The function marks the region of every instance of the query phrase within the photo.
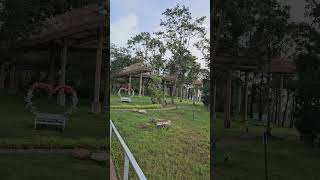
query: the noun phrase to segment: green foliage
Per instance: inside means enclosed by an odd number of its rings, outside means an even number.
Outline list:
[[[158,37],[153,37],[147,32],[143,32],[133,37],[129,40],[128,41],[128,47],[133,50],[137,59],[141,59],[144,63],[150,65],[159,75],[162,70],[163,70],[165,63],[164,54],[165,56],[166,49],[162,41],[157,38]]]
[[[320,26],[320,2],[317,0],[306,0],[307,3],[306,8],[306,13],[305,13],[308,17],[312,18],[313,23],[318,25],[319,28]]]
[[[165,10],[162,14],[164,17],[161,21],[160,25],[164,30],[156,33],[159,37],[163,39],[166,45],[167,49],[171,52],[172,56],[169,60],[166,70],[167,69],[169,74],[177,74],[179,80],[185,80],[185,76],[190,72],[191,67],[196,64],[195,57],[191,55],[190,51],[188,50],[190,43],[190,38],[200,36],[204,33],[205,29],[203,26],[203,23],[206,17],[202,17],[194,19],[192,18],[190,10],[185,6],[176,5],[174,8],[170,8]]]
[[[109,74],[113,75],[125,67],[135,63],[142,62],[139,59],[132,57],[130,50],[126,48],[122,47],[117,47],[116,45],[112,44],[111,45],[110,49],[111,63],[111,73]]]
[[[316,55],[309,54],[307,55],[300,55],[296,62],[298,68],[299,86],[296,94],[297,106],[296,115],[298,119],[296,122],[296,128],[302,135],[306,135],[311,138],[312,142],[314,137],[320,134],[320,122],[318,118],[320,114],[320,70],[320,58]]]
[[[210,83],[209,79],[204,79],[203,82],[202,97],[202,101],[204,105],[208,107],[210,103],[210,98],[209,100],[210,94]]]
[[[281,52],[287,43],[282,42],[285,40],[285,33],[288,31],[289,7],[281,4],[275,0],[265,0],[261,1],[249,0],[237,0],[235,1],[228,1],[225,19],[222,28],[219,45],[218,52],[234,55],[242,55],[258,57],[264,56],[271,57],[280,55],[280,50]],[[214,23],[218,25],[218,20],[214,18]],[[261,61],[260,64],[264,65],[266,61]],[[221,13],[219,10],[218,13],[221,17]]]
[[[157,99],[159,103],[160,102],[161,102],[164,97],[163,89],[161,84],[162,80],[160,76],[154,75],[151,78],[151,80],[149,84],[148,89],[151,93],[151,96]]]

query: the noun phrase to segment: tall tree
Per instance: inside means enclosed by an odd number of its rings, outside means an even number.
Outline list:
[[[166,49],[162,41],[155,37],[153,37],[147,32],[143,32],[133,37],[129,40],[128,41],[128,47],[133,50],[137,58],[139,58],[143,60],[143,62],[151,66],[155,71],[158,75],[163,70],[165,63],[164,54],[165,56]]]
[[[320,1],[318,0],[306,0],[307,3],[306,8],[305,14],[306,16],[311,18],[314,25],[318,26],[319,29],[320,27]]]
[[[167,65],[168,72],[167,73],[176,75],[177,79],[176,83],[173,87],[172,92],[172,96],[176,96],[176,87],[177,81],[182,89],[182,84],[186,78],[186,74],[189,70],[189,65],[191,61],[195,61],[190,56],[189,46],[191,45],[191,39],[200,35],[205,31],[203,24],[205,17],[202,17],[193,19],[190,11],[187,7],[183,5],[181,7],[178,3],[174,8],[168,8],[162,13],[163,17],[160,23],[161,30],[156,33],[160,38],[164,40],[166,47],[170,52],[171,56]]]
[[[204,31],[206,29],[202,26],[204,21],[205,17],[196,18],[194,21],[192,17],[190,10],[185,6],[176,5],[175,8],[167,9],[161,14],[165,17],[161,21],[160,26],[164,29],[156,33],[158,35],[163,39],[166,44],[167,49],[169,50],[172,55],[168,63],[170,71],[169,73],[177,73],[178,80],[183,81],[185,78],[185,74],[188,70],[188,64],[186,61],[190,55],[190,51],[188,49],[190,45],[190,40],[194,37],[201,35]]]

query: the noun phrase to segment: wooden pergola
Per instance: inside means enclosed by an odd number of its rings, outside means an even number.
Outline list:
[[[44,23],[44,28],[41,33],[31,36],[29,39],[21,41],[19,47],[24,53],[31,52],[37,52],[44,51],[49,52],[50,66],[50,71],[49,75],[52,79],[55,71],[54,67],[53,54],[55,48],[58,47],[62,48],[61,53],[60,76],[59,81],[60,85],[64,85],[66,81],[66,67],[68,54],[69,52],[88,53],[96,53],[94,92],[94,98],[92,104],[92,112],[97,113],[101,111],[101,106],[99,100],[101,77],[103,51],[107,50],[109,42],[106,39],[109,31],[108,22],[108,14],[97,4],[91,4],[82,8],[73,10],[46,20]],[[58,98],[58,104],[65,105],[65,95],[62,93]]]
[[[142,89],[145,89],[141,86],[143,86],[143,78],[150,78],[150,77],[152,70],[150,67],[148,67],[142,63],[136,63],[126,67],[115,76],[120,77],[129,77],[128,88],[131,89],[131,81],[132,77],[138,77],[140,78],[139,85],[139,96],[142,96]],[[130,91],[127,92],[130,93]]]
[[[232,75],[232,71],[239,71],[245,72],[245,80],[243,96],[243,100],[244,104],[242,118],[245,122],[247,120],[247,116],[248,90],[248,72],[268,72],[268,68],[263,68],[259,66],[260,59],[250,57],[238,56],[225,56],[221,55],[216,57],[216,61],[213,65],[215,69],[225,70],[223,71],[226,72],[225,101],[225,105],[224,109],[225,115],[224,117],[225,127],[230,127],[230,121],[231,99],[231,93]],[[283,87],[283,74],[293,74],[296,68],[294,62],[285,62],[277,58],[273,58],[270,63],[270,73],[275,74],[280,74],[280,91]],[[216,102],[212,102],[214,103],[213,108]],[[281,97],[279,97],[279,98],[281,102]]]

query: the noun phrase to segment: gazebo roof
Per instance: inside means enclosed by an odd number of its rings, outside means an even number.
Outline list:
[[[193,83],[195,85],[202,85],[203,84],[202,80],[194,80]]]
[[[152,69],[149,67],[148,67],[142,63],[136,63],[134,64],[133,64],[124,68],[122,71],[117,74],[118,76],[135,75],[142,73],[152,72]]]
[[[172,82],[176,81],[177,76],[175,75],[165,75],[161,77],[163,78],[161,79],[168,81],[172,81]]]
[[[217,56],[216,59],[214,66],[218,68],[221,67],[226,67],[230,68],[234,70],[253,71],[255,71],[259,70],[259,63],[261,59],[249,57],[239,56]],[[274,73],[294,73],[294,72],[296,68],[295,64],[292,62],[286,62],[282,61],[278,58],[273,58],[271,61],[271,72]]]
[[[103,28],[105,35],[108,29],[107,25],[108,19],[108,14],[97,4],[91,4],[81,8],[73,10],[46,20],[44,23],[45,27],[40,34],[34,35],[27,40],[24,40],[21,44],[22,47],[36,48],[40,48],[48,49],[49,44],[53,42],[54,43],[60,45],[62,44],[62,40],[65,38],[69,40],[69,47],[77,48],[90,49],[96,49],[97,45],[98,35],[98,28]],[[106,40],[104,43],[104,48],[106,48],[107,42]]]

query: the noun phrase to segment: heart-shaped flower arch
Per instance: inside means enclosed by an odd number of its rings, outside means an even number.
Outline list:
[[[71,107],[64,113],[68,115],[69,115],[72,113],[73,109],[76,109],[76,106],[78,102],[77,94],[73,88],[67,85],[60,85],[54,88],[53,87],[52,85],[44,83],[34,83],[29,89],[26,97],[25,100],[27,104],[26,106],[27,106],[34,115],[39,112],[37,110],[38,108],[34,106],[32,102],[32,98],[34,95],[34,91],[39,90],[45,90],[50,95],[63,92],[67,94],[71,94],[72,96],[72,102]]]
[[[131,96],[128,98],[132,98],[134,95],[134,90],[132,88],[126,89],[128,88],[121,88],[118,90],[118,94],[120,98],[122,98],[121,93],[122,90],[127,91],[125,92],[131,91]]]

